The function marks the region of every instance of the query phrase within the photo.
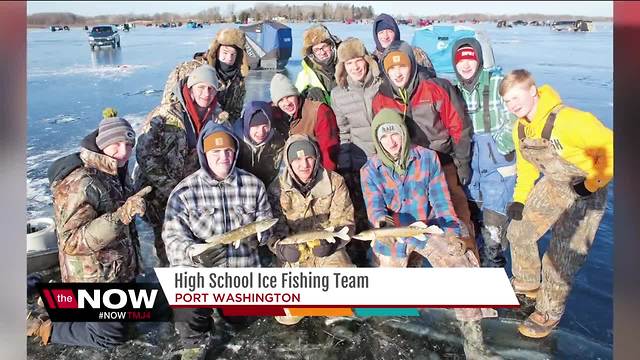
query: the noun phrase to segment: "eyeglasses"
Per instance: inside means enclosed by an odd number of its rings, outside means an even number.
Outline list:
[[[315,46],[312,47],[312,52],[317,55],[324,53],[330,52],[331,48],[331,47],[329,44],[323,43],[321,47],[318,47],[319,44]]]

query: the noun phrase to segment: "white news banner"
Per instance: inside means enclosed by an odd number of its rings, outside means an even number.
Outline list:
[[[181,306],[205,305],[209,306],[218,305],[324,306],[437,307],[451,306],[488,307],[511,307],[520,305],[503,268],[497,268],[156,268],[155,270],[169,304]]]

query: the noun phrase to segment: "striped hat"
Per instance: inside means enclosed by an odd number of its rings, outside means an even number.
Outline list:
[[[111,117],[105,118],[100,122],[98,129],[98,134],[96,140],[96,144],[100,150],[104,150],[107,146],[122,141],[130,143],[133,147],[135,144],[135,138],[136,134],[131,125],[126,119],[118,117]]]

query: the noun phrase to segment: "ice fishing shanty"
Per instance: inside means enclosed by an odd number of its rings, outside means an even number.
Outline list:
[[[249,65],[251,70],[262,69],[283,69],[287,64],[292,52],[292,41],[291,28],[278,22],[268,20],[248,25],[240,26],[240,29],[244,31],[246,40],[245,49],[249,57]]]

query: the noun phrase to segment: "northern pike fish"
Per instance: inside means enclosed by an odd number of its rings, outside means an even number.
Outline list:
[[[281,240],[278,244],[282,245],[295,244],[300,244],[319,239],[323,239],[331,243],[335,243],[336,237],[345,240],[349,240],[350,238],[348,234],[348,227],[346,226],[339,231],[335,233],[333,227],[326,228],[325,230],[318,230],[312,231],[291,235]]]
[[[196,256],[205,252],[209,249],[218,245],[222,244],[224,245],[233,244],[235,248],[239,247],[242,240],[257,234],[257,235],[260,240],[260,233],[269,229],[277,223],[278,219],[272,218],[270,219],[258,221],[248,224],[226,233],[212,236],[206,239],[204,244],[194,244],[191,252],[191,256]]]
[[[444,233],[442,229],[435,225],[427,226],[424,222],[418,221],[408,226],[402,227],[391,227],[379,228],[367,230],[353,236],[354,239],[363,240],[363,241],[376,240],[383,238],[397,238],[398,241],[402,242],[401,238],[412,237],[425,242],[427,238],[426,234],[435,235],[443,235]]]

